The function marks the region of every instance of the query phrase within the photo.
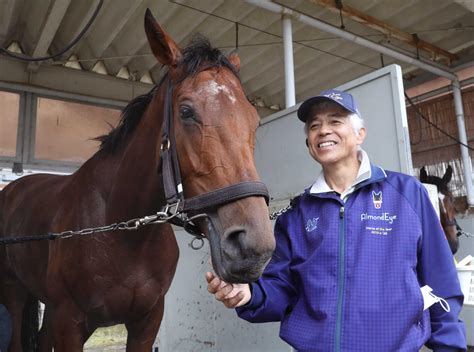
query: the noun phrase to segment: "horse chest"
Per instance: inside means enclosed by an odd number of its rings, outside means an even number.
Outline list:
[[[151,270],[140,266],[133,267],[135,268],[120,269],[120,273],[113,275],[98,272],[92,276],[84,277],[83,280],[65,283],[61,290],[63,293],[67,290],[71,295],[71,300],[75,302],[79,310],[83,312],[87,319],[105,324],[110,324],[119,322],[123,322],[123,316],[131,314],[143,315],[155,306],[159,298],[166,293],[171,283],[174,271],[169,276],[162,273],[155,273]]]
[[[98,243],[87,251],[81,251],[88,254],[80,257],[70,255],[57,260],[61,263],[54,271],[51,290],[57,291],[51,294],[57,296],[71,295],[71,300],[77,303],[79,309],[89,316],[94,316],[98,320],[118,319],[126,311],[145,312],[156,303],[157,299],[167,291],[174,275],[178,258],[178,248],[174,236],[170,236],[160,233],[160,246],[149,243],[135,248],[125,247],[114,247],[112,242],[99,236],[93,239]]]
[[[80,308],[89,319],[106,322],[111,321],[117,322],[122,320],[121,317],[126,313],[144,314],[152,308],[157,302],[163,289],[162,288],[167,284],[156,280],[153,278],[146,280],[125,280],[121,283],[116,282],[108,287],[103,287],[93,294],[89,296],[83,296],[83,301]]]

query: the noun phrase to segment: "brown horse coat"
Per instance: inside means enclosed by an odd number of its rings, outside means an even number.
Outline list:
[[[76,172],[68,177],[42,174],[24,177],[8,185],[0,194],[0,237],[44,234],[100,226],[155,213],[165,202],[160,174],[160,135],[163,118],[165,89],[169,83],[173,85],[172,104],[176,144],[186,198],[239,182],[258,180],[253,158],[255,131],[258,126],[258,115],[246,98],[236,73],[239,65],[237,56],[226,58],[202,40],[182,51],[147,11],[145,27],[150,46],[157,59],[169,68],[166,79],[153,91],[132,101],[126,109],[120,126],[103,139],[102,148]],[[38,299],[46,304],[45,316],[39,339],[39,350],[81,351],[85,342],[97,327],[125,323],[128,331],[127,351],[150,351],[162,320],[165,295],[175,272],[178,256],[178,247],[170,225],[160,224],[141,228],[132,232],[109,232],[92,236],[77,236],[65,239],[0,246],[0,302],[7,306],[13,318],[13,337],[10,351],[21,351],[21,338],[35,337],[35,326],[25,330],[26,311],[35,317]],[[249,281],[257,278],[270,258],[275,245],[265,201],[262,197],[248,197],[219,207],[216,212],[222,232],[213,234],[200,223],[202,232],[217,239],[211,245],[214,267],[227,281]],[[25,349],[35,348],[23,342]]]

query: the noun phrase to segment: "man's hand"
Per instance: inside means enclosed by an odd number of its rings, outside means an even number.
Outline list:
[[[228,308],[234,308],[239,307],[244,305],[250,301],[251,295],[249,284],[231,284],[226,282],[222,280],[212,272],[206,272],[206,279],[208,283],[208,291],[215,296],[217,300],[222,302]]]

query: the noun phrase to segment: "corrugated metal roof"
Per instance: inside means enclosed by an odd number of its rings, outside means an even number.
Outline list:
[[[284,71],[281,15],[264,10],[240,0],[184,0],[176,1],[154,0],[104,0],[103,6],[91,27],[79,43],[59,60],[46,62],[41,65],[60,65],[73,54],[85,71],[100,67],[108,74],[138,81],[144,77],[157,82],[164,72],[151,54],[143,29],[143,18],[146,8],[150,8],[157,19],[180,46],[184,47],[196,32],[208,37],[212,44],[226,51],[232,51],[237,45],[241,60],[241,78],[249,98],[268,106],[277,105],[284,108]],[[473,0],[343,0],[341,5],[352,8],[421,39],[459,57],[451,66],[474,60],[474,17]],[[99,0],[1,0],[0,5],[0,44],[5,48],[17,41],[25,54],[39,56],[58,52],[76,37],[95,10]],[[294,59],[297,102],[302,100],[326,88],[335,86],[381,67],[382,61],[380,54],[293,20]],[[337,26],[344,25],[345,29],[375,42],[402,49],[416,56],[417,50],[392,36],[345,17],[324,7],[315,0],[279,0],[279,4]],[[411,72],[411,78],[419,74],[406,64],[398,62],[406,73]],[[429,53],[421,50],[417,54],[432,61]],[[382,62],[386,65],[396,61],[385,56]],[[444,64],[442,58],[434,58]]]

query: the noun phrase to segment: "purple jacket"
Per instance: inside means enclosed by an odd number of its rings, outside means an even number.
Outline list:
[[[465,326],[458,318],[463,299],[453,259],[442,228],[424,187],[413,177],[385,170],[371,165],[371,178],[360,183],[344,203],[335,192],[312,194],[308,190],[296,200],[292,209],[278,218],[275,226],[276,250],[261,279],[251,285],[252,299],[246,306],[237,308],[238,316],[251,322],[281,321],[280,337],[299,351],[384,351],[418,351],[425,344],[436,351],[453,351],[466,350]],[[424,311],[420,286],[432,286],[434,294],[445,299],[452,310],[447,314],[438,303]]]

